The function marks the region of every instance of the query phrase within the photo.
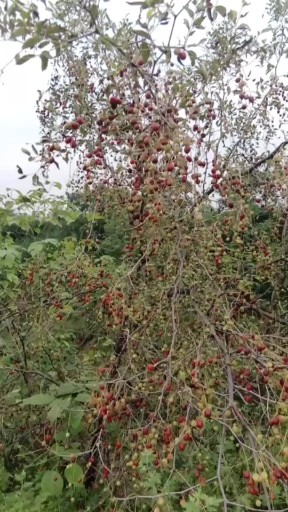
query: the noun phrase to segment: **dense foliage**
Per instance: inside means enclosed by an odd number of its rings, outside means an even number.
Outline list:
[[[288,0],[267,1],[267,28],[255,35],[244,21],[250,5],[244,0],[240,13],[207,0],[192,0],[174,5],[168,0],[129,1],[131,8],[139,12],[135,24],[126,19],[115,25],[102,1],[13,2],[0,2],[0,27],[3,38],[21,41],[23,51],[15,57],[18,65],[40,55],[42,69],[52,68],[49,88],[38,97],[37,110],[41,124],[41,140],[25,151],[30,161],[39,162],[40,172],[32,178],[35,187],[29,194],[1,197],[0,266],[0,382],[1,386],[0,509],[4,511],[178,511],[287,510],[288,458],[288,283],[287,266],[288,206],[287,202],[288,166],[285,157],[288,86],[279,70],[287,52]],[[75,166],[74,178],[65,197],[50,197],[44,192],[52,165],[61,169],[65,162]],[[26,173],[18,168],[20,180]]]

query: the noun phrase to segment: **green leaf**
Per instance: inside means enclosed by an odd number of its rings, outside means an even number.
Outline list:
[[[194,18],[194,11],[193,11],[187,6],[186,5],[185,9],[187,13],[188,13],[191,18]]]
[[[65,470],[64,475],[67,480],[69,484],[76,486],[82,485],[83,483],[83,479],[84,473],[80,465],[74,463],[68,465]]]
[[[58,444],[56,444],[52,446],[53,454],[68,461],[71,460],[71,456],[75,456],[76,457],[81,455],[83,453],[81,452],[72,446],[71,448],[66,449],[62,446]]]
[[[63,479],[59,473],[55,471],[46,471],[43,476],[42,478],[41,485],[42,492],[47,495],[52,496],[59,496],[62,494],[63,486],[64,484]]]
[[[91,16],[93,19],[94,20],[98,17],[99,13],[99,9],[97,5],[95,4],[93,4],[90,9],[90,12]]]
[[[51,423],[55,422],[58,419],[62,417],[64,413],[69,407],[71,402],[71,398],[69,397],[65,399],[60,398],[55,400],[50,404],[50,410],[47,415],[48,418]]]
[[[10,478],[10,474],[7,471],[4,466],[4,464],[3,464],[1,465],[0,466],[0,491],[6,491],[6,490],[8,487]]]
[[[201,510],[201,509],[198,503],[196,502],[190,497],[188,502],[185,505],[184,510],[187,512],[200,512]]]
[[[87,393],[81,393],[74,399],[78,402],[85,403],[89,402],[89,401],[91,398],[91,394]]]
[[[193,51],[190,50],[188,53],[191,61],[192,66],[193,64],[194,66],[197,58],[197,54]]]
[[[41,64],[41,70],[43,71],[47,69],[50,56],[49,52],[48,51],[44,51],[40,54]]]
[[[166,62],[169,63],[171,62],[172,54],[171,49],[169,48],[167,49],[166,49],[164,53],[165,53]]]
[[[133,31],[135,34],[150,40],[152,39],[150,34],[147,32],[143,30],[139,29],[138,31],[138,29]]]
[[[23,400],[22,403],[24,405],[30,405],[41,406],[49,404],[55,399],[55,397],[51,395],[45,394],[36,394],[36,395],[29,397]]]
[[[57,390],[57,395],[59,396],[63,396],[68,395],[79,392],[80,391],[79,386],[78,384],[72,382],[69,382],[61,384]]]
[[[69,423],[69,428],[75,432],[76,431],[77,431],[77,433],[80,426],[84,413],[85,412],[81,409],[77,410],[72,410],[69,416],[69,420],[68,425]]]
[[[21,57],[20,56],[18,53],[15,57],[15,58],[16,65],[21,65],[28,61],[36,55],[32,54],[25,55]]]
[[[31,49],[35,47],[38,43],[40,39],[39,36],[36,36],[29,38],[23,43],[22,48],[23,49],[31,48],[29,49]]]
[[[235,24],[237,20],[238,16],[238,15],[237,11],[233,10],[230,10],[228,13],[228,18]]]
[[[222,17],[226,17],[227,13],[227,10],[225,6],[219,5],[220,6],[216,6],[215,9]]]
[[[33,256],[35,256],[41,253],[42,253],[43,247],[44,244],[41,242],[35,242],[31,244],[30,244],[27,250]]]
[[[29,156],[32,154],[29,152],[30,151],[24,148],[21,148],[21,151],[25,154]]]
[[[272,30],[272,28],[270,27],[268,27],[264,29],[261,31],[261,34],[265,33],[273,31]]]
[[[199,29],[204,29],[204,26],[203,28],[202,24],[205,18],[204,16],[199,16],[201,17],[196,18],[193,23],[193,27],[194,26]]]
[[[139,50],[145,64],[148,60],[150,55],[150,49],[148,44],[144,42],[140,45],[140,46]]]
[[[35,173],[32,177],[32,183],[34,186],[38,186],[42,184],[41,183],[38,175],[36,174]]]
[[[46,41],[42,41],[39,45],[38,48],[41,49],[49,44],[51,42],[48,40],[44,40]]]
[[[22,26],[18,28],[12,33],[12,36],[11,34],[12,39],[15,38],[19,37],[20,36],[25,36],[27,34],[27,30],[26,26]]]

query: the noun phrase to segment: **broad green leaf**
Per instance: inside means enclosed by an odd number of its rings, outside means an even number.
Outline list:
[[[72,410],[69,415],[69,420],[68,425],[69,423],[69,428],[75,433],[76,430],[77,432],[80,426],[84,413],[84,411],[80,409],[78,410]]]
[[[138,31],[138,29],[133,31],[135,34],[145,38],[146,39],[150,39],[150,40],[152,39],[150,34],[147,32],[143,30],[139,29]]]
[[[269,32],[273,30],[271,27],[267,27],[261,31],[262,34],[265,33]]]
[[[45,239],[44,242],[46,244],[51,244],[55,246],[58,246],[59,245],[59,241],[57,239],[47,238],[49,239]]]
[[[80,465],[79,465],[75,463],[68,465],[65,470],[64,475],[67,480],[69,484],[76,486],[82,485],[83,483],[83,478],[84,474],[83,470]]]
[[[190,50],[188,53],[191,61],[192,66],[193,64],[194,66],[197,58],[197,56],[195,52]]]
[[[199,504],[195,501],[191,499],[191,496],[189,500],[185,505],[184,510],[187,512],[201,512],[201,508]]]
[[[148,60],[150,55],[150,49],[148,44],[144,42],[140,45],[140,49],[139,50],[145,64]]]
[[[40,40],[39,36],[36,36],[29,38],[23,43],[22,48],[22,49],[26,49],[28,48],[32,49],[33,48],[37,45]]]
[[[185,9],[187,13],[188,13],[191,18],[194,18],[194,11],[187,6],[186,5]]]
[[[57,395],[60,396],[69,395],[75,393],[76,393],[81,390],[80,389],[78,384],[73,382],[69,382],[61,384],[57,390]]]
[[[171,62],[172,54],[172,52],[170,48],[166,50],[165,50],[164,54],[165,53],[166,62],[169,63]]]
[[[98,17],[99,13],[99,9],[97,5],[95,4],[93,4],[90,8],[90,12],[93,19],[94,20]]]
[[[21,57],[20,56],[18,53],[15,57],[15,58],[16,65],[21,65],[28,61],[36,55],[33,54],[28,54]]]
[[[46,394],[36,394],[36,395],[29,397],[23,400],[22,403],[24,405],[30,405],[41,406],[50,404],[55,398],[54,396]]]
[[[235,24],[237,20],[238,16],[238,15],[237,11],[233,10],[230,10],[228,13],[228,18]]]
[[[219,5],[220,6],[216,6],[215,9],[222,17],[225,17],[227,14],[227,10],[225,6]]]
[[[75,447],[74,449],[73,447],[65,449],[64,446],[62,446],[58,444],[52,446],[53,454],[54,454],[59,457],[69,461],[70,459],[71,461],[71,456],[76,456],[76,457],[82,453]]]
[[[43,246],[44,246],[43,242],[33,242],[28,248],[28,252],[33,256],[35,256],[39,254],[43,251]]]
[[[10,474],[7,471],[4,466],[4,464],[3,464],[1,465],[0,466],[0,491],[6,491],[7,487],[8,487],[10,478]]]
[[[204,29],[204,26],[203,28],[202,24],[205,18],[204,16],[200,16],[194,20],[193,25],[195,27],[199,29]]]
[[[45,40],[46,41],[42,41],[40,44],[39,42],[38,48],[41,49],[49,44],[50,42],[49,40]]]
[[[40,54],[41,64],[41,70],[43,71],[47,69],[50,55],[49,52],[45,51]]]
[[[25,148],[21,148],[21,151],[25,154],[29,156],[31,155],[30,151]]]
[[[46,471],[43,476],[42,478],[41,485],[42,492],[47,495],[52,496],[60,496],[62,493],[64,483],[63,480],[62,476],[58,472],[54,471]]]
[[[32,182],[34,186],[39,186],[41,183],[38,175],[36,174],[35,173],[32,177]]]
[[[26,26],[22,26],[18,28],[12,33],[11,37],[14,38],[16,38],[20,36],[25,36],[27,33],[27,28]]]
[[[71,402],[71,398],[69,397],[65,399],[60,398],[55,400],[50,404],[50,409],[47,415],[48,419],[53,423],[54,422],[58,419],[63,416],[64,412],[69,408]]]
[[[89,402],[90,398],[91,400],[91,395],[88,393],[81,393],[77,395],[75,399],[78,402],[84,403]]]

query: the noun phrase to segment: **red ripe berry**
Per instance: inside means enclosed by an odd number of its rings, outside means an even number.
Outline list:
[[[76,139],[72,138],[70,142],[70,146],[73,150],[74,149],[78,146],[77,145]]]
[[[106,466],[103,471],[103,477],[104,479],[108,479],[110,472],[110,471]]]
[[[175,164],[172,162],[171,162],[167,165],[167,169],[166,167],[167,172],[172,172],[174,169],[175,168]]]
[[[280,418],[277,416],[276,416],[269,421],[269,426],[278,426],[280,423]]]
[[[72,139],[72,138],[68,136],[68,137],[65,138],[65,142],[66,144],[70,144]]]
[[[211,416],[212,412],[210,408],[206,408],[204,411],[204,415],[206,419],[207,418],[209,419]]]
[[[160,129],[160,124],[156,122],[155,122],[151,124],[151,132],[158,132]]]
[[[186,59],[187,55],[185,51],[183,50],[181,50],[178,54],[178,59],[182,61]]]
[[[146,370],[151,373],[155,371],[155,365],[151,363],[147,365]]]
[[[78,122],[76,121],[75,121],[71,123],[71,127],[73,130],[77,130],[79,127],[80,126]]]
[[[112,109],[116,109],[118,105],[120,105],[122,103],[120,98],[113,96],[111,96],[109,100],[110,104],[112,108]]]
[[[186,444],[184,443],[179,443],[178,447],[180,451],[183,451],[181,452],[185,451],[186,447]]]
[[[198,419],[196,423],[196,427],[199,429],[202,429],[204,426],[203,420],[202,419]]]
[[[244,476],[242,477],[246,479],[249,480],[251,475],[249,471],[243,471],[242,475]]]
[[[115,444],[115,446],[116,450],[120,450],[122,448],[122,444],[118,439]]]
[[[253,396],[251,395],[248,395],[244,396],[244,401],[248,404],[252,404],[253,402]]]
[[[83,118],[84,117],[78,116],[76,120],[76,122],[77,122],[79,126],[83,125],[85,122]]]
[[[188,442],[193,440],[193,437],[190,435],[192,434],[186,433],[183,438],[184,440],[184,441]]]

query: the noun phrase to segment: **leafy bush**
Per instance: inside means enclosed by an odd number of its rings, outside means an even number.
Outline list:
[[[53,70],[49,88],[36,104],[43,134],[41,143],[25,151],[29,159],[40,163],[41,172],[34,178],[35,190],[14,200],[2,197],[0,314],[1,318],[0,343],[1,424],[0,499],[2,510],[161,511],[215,512],[235,510],[286,510],[288,473],[287,282],[288,169],[285,154],[286,140],[282,138],[287,102],[287,82],[279,74],[279,61],[287,54],[286,33],[287,2],[271,0],[267,3],[268,26],[255,37],[243,20],[245,14],[223,6],[191,0],[179,8],[164,0],[127,2],[140,10],[136,24],[124,20],[116,26],[101,3],[61,1],[38,10],[38,2],[26,6],[13,1],[0,18],[4,37],[24,39],[21,53],[15,57],[18,65],[39,54],[43,70],[52,62]],[[47,198],[44,188],[51,166],[60,167],[61,161],[76,161],[77,170],[66,198]],[[167,24],[167,43],[156,42],[155,31]],[[181,26],[178,43],[174,30]],[[256,66],[265,70],[260,78]],[[247,62],[256,64],[248,72]]]

